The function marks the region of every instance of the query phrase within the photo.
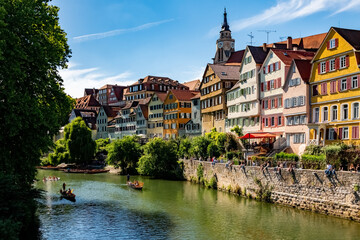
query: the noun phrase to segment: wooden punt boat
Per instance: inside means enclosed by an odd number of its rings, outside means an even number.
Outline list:
[[[67,192],[62,190],[61,188],[60,191],[61,197],[73,202],[77,201],[76,200],[75,198],[76,196],[76,195],[72,193],[67,193]]]
[[[142,190],[144,184],[145,183],[136,181],[132,182],[128,181],[127,184],[128,186],[134,189],[138,190]]]
[[[47,170],[58,170],[59,168],[55,166],[41,166],[38,168],[42,169]]]

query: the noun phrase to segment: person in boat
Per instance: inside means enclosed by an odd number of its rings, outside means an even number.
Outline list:
[[[44,182],[47,180],[44,176],[43,179]]]
[[[64,181],[63,186],[63,191],[65,191],[66,183]]]
[[[138,181],[135,181],[135,186],[138,186],[139,185]]]
[[[127,174],[127,182],[131,181],[130,180],[130,176],[131,175]]]

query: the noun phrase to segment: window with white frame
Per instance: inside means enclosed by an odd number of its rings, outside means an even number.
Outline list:
[[[345,68],[346,66],[346,56],[342,56],[341,58],[340,56],[340,68]]]
[[[294,117],[287,117],[287,125],[289,126],[293,125],[294,119]]]
[[[301,117],[300,115],[300,124],[306,124],[306,115],[302,115]]]
[[[282,97],[278,97],[278,106],[279,108],[282,107]]]
[[[271,99],[271,108],[275,108],[275,99]]]
[[[348,127],[344,127],[343,129],[342,136],[343,134],[342,139],[348,139],[349,137],[349,128]]]
[[[331,71],[335,71],[335,59],[331,59],[329,62],[329,70]]]
[[[329,39],[329,49],[331,49],[335,48],[336,44],[335,46],[335,39],[331,39],[330,41]]]
[[[267,109],[268,109],[269,105],[268,107],[268,101],[267,100],[263,100],[264,102],[264,108]]]
[[[358,88],[358,77],[357,76],[353,76],[352,78],[351,87],[353,89]]]
[[[297,97],[293,97],[292,100],[293,104],[292,105],[293,107],[297,107],[298,105],[298,98]]]
[[[270,89],[274,89],[275,88],[274,81],[275,80],[271,80],[270,83]]]
[[[268,124],[268,118],[265,118],[265,125],[267,128]]]
[[[282,125],[282,117],[280,116],[278,116],[278,125]]]
[[[357,102],[355,103],[353,103],[352,106],[352,119],[359,119],[359,103]]]
[[[345,91],[347,88],[347,80],[346,79],[342,79],[341,82],[341,91]]]
[[[340,119],[344,120],[347,120],[349,115],[347,114],[349,113],[348,104],[343,104],[341,107],[341,114],[342,118]]]
[[[326,73],[326,62],[321,62],[320,65],[320,73]]]
[[[334,140],[335,138],[335,130],[332,128],[330,128],[328,132],[328,139],[330,140]]]
[[[318,121],[319,123],[319,108],[314,108],[314,113],[313,117],[314,115],[313,122],[317,123]]]
[[[332,106],[331,109],[331,121],[337,121],[338,117],[338,108],[335,104],[335,106]]]
[[[322,115],[323,122],[327,122],[328,120],[328,107],[323,107],[323,113],[322,111],[323,117]]]
[[[299,125],[300,121],[300,116],[295,116],[294,119],[294,123],[295,125]]]

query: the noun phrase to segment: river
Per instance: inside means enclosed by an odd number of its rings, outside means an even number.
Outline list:
[[[125,185],[126,177],[107,173],[93,175],[89,174],[72,174],[59,171],[39,170],[36,187],[45,191],[44,198],[40,200],[39,214],[43,239],[208,239],[332,239],[360,239],[360,224],[351,221],[300,210],[261,202],[210,189],[184,181],[172,181],[158,180],[136,176],[131,178],[144,181],[144,191],[132,190]],[[76,202],[71,202],[65,199],[60,199],[59,191],[65,181],[68,188],[73,188],[76,195]],[[56,176],[62,178],[57,182],[44,182],[40,180],[45,176]]]

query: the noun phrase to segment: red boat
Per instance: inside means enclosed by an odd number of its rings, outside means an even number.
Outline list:
[[[61,188],[60,191],[61,197],[73,202],[77,201],[76,200],[75,197],[77,196],[71,192],[65,191],[67,190],[63,191]]]

